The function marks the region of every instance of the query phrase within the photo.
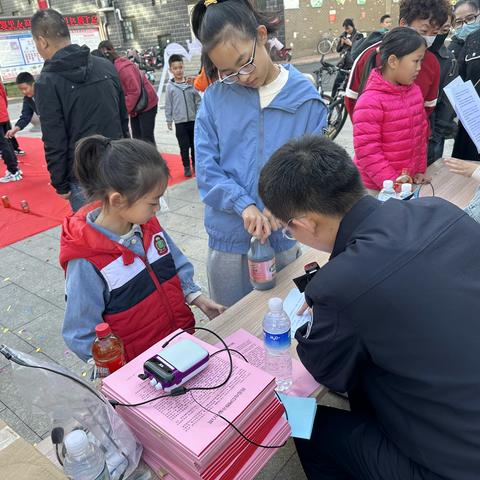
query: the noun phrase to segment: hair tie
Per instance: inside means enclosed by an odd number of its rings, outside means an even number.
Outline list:
[[[218,0],[205,0],[204,2],[204,6],[207,7],[210,5],[215,4],[219,3],[218,2]]]

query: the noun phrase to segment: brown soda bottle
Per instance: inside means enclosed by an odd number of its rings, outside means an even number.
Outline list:
[[[95,340],[92,347],[92,354],[97,370],[97,376],[103,378],[107,376],[122,367],[126,363],[125,359],[123,342],[119,337],[112,333],[110,325],[107,323],[101,323],[96,326],[95,330],[97,338]]]

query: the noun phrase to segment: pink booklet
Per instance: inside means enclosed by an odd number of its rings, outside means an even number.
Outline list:
[[[157,430],[183,446],[195,456],[200,457],[226,430],[231,428],[225,421],[209,413],[192,401],[189,394],[183,396],[161,399],[143,406],[133,408],[119,407],[127,416],[129,411],[136,410],[135,414],[144,418]],[[206,408],[221,414],[234,423],[267,388],[273,390],[274,380],[272,376],[238,358],[233,358],[234,367],[232,376],[227,384],[221,388],[209,391],[196,392],[195,396]],[[165,340],[162,340],[105,379],[102,388],[107,397],[117,399],[125,403],[135,403],[155,397],[162,393],[154,389],[148,382],[138,379],[138,374],[142,373],[144,362],[159,352]],[[200,386],[204,387],[217,385],[226,378],[229,370],[228,354],[221,354],[211,357],[209,367],[187,383],[189,387]],[[172,342],[178,341],[183,338],[189,338],[212,353],[218,349],[184,332]]]
[[[250,364],[262,369],[264,365],[264,348],[262,340],[261,340],[244,329],[240,329],[224,339],[225,343],[231,348],[238,350],[244,355]],[[305,397],[310,396],[315,393],[318,395],[325,387],[319,384],[304,367],[301,362],[296,359],[292,359],[292,369],[293,383],[289,390],[285,393],[289,395]],[[221,343],[217,343],[215,347],[222,348]],[[233,353],[237,358],[242,359],[237,354]]]

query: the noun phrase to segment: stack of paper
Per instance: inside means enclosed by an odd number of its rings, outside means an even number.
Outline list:
[[[258,444],[267,445],[282,445],[290,436],[290,428],[283,415],[285,410],[274,393],[275,381],[273,377],[232,354],[234,365],[233,374],[227,384],[219,389],[190,392],[182,396],[157,400],[140,407],[117,407],[118,412],[133,430],[144,447],[144,460],[159,475],[169,473],[168,478],[180,480],[191,479],[220,480],[241,479],[250,480],[259,472],[271,456],[276,452],[275,448],[261,448],[245,440],[224,420],[213,413],[219,413],[231,422],[249,439]],[[161,351],[161,341],[104,380],[102,389],[106,396],[122,403],[137,403],[163,394],[152,387],[149,382],[140,380],[137,375],[142,373],[144,362]],[[208,368],[186,383],[187,388],[217,386],[227,377],[229,370],[229,360],[226,351],[211,357]],[[218,349],[184,332],[171,343],[189,337],[213,354]]]

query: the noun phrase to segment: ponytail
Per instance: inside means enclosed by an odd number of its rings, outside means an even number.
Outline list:
[[[257,27],[261,25],[265,26],[268,34],[272,34],[276,32],[278,25],[278,19],[269,17],[268,15],[255,9],[249,0],[199,0],[192,11],[191,20],[193,32],[202,44],[204,53],[208,54],[218,43],[226,38],[226,34],[230,36],[232,31],[237,31],[249,38],[255,38],[257,34]],[[204,63],[207,71],[212,70],[211,61],[207,58]]]
[[[161,184],[167,185],[169,177],[169,171],[165,162],[153,144],[135,139],[129,139],[111,140],[100,135],[93,135],[77,142],[75,150],[74,173],[89,201],[106,201],[110,192],[118,192],[126,198],[129,206]]]

